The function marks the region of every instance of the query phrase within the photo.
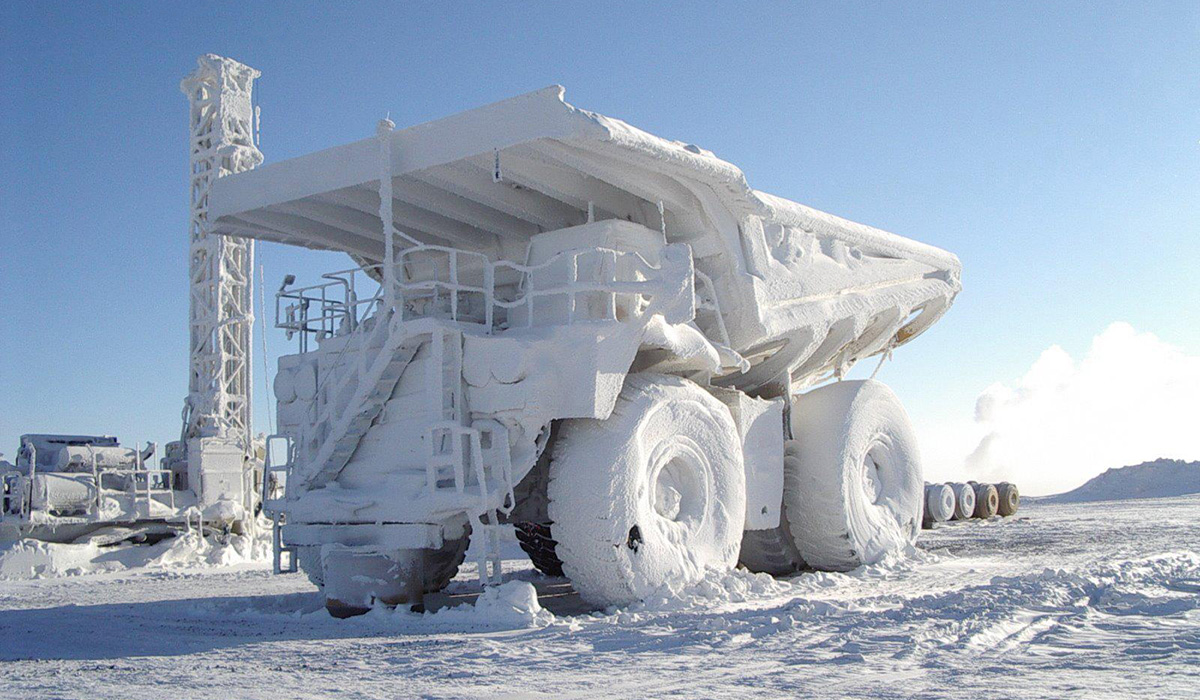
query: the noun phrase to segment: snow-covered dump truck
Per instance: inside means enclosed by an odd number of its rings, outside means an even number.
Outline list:
[[[300,352],[280,358],[274,382],[279,432],[265,484],[265,509],[277,519],[277,566],[298,565],[324,592],[331,613],[360,613],[374,604],[415,603],[455,575],[471,536],[493,536],[498,523],[517,523],[523,544],[542,570],[565,573],[583,598],[597,605],[624,604],[741,564],[755,570],[786,574],[802,567],[848,570],[906,545],[920,532],[924,488],[916,441],[896,395],[878,381],[839,381],[859,359],[890,352],[924,331],[947,310],[960,287],[959,260],[950,253],[753,190],[739,169],[697,146],[670,141],[564,103],[562,87],[552,87],[401,131],[384,119],[374,137],[216,180],[207,203],[212,232],[348,253],[356,266],[304,287],[289,279],[277,297],[277,323],[300,343]]]

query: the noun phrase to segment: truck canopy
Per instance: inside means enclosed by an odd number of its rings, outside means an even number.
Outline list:
[[[590,219],[620,218],[665,231],[669,241],[690,244],[698,267],[715,277],[727,272],[754,272],[755,241],[746,241],[748,229],[760,233],[770,225],[794,227],[822,236],[832,236],[872,252],[920,262],[936,269],[957,269],[957,259],[945,251],[750,189],[741,170],[696,146],[657,137],[617,120],[575,108],[564,101],[562,86],[551,87],[388,134],[391,146],[385,151],[378,138],[370,138],[218,179],[210,192],[209,217],[213,232],[349,253],[362,263],[376,263],[383,259],[383,228],[379,212],[379,185],[385,157],[393,186],[393,214],[397,230],[421,242],[477,250],[497,259],[523,260],[532,235],[581,224]],[[760,220],[763,226],[742,227],[747,216]]]

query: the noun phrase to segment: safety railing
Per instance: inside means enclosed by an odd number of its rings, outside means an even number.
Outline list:
[[[295,548],[287,546],[282,540],[282,529],[286,516],[283,504],[286,499],[288,478],[295,458],[295,443],[288,435],[276,434],[268,437],[266,441],[266,453],[263,468],[260,497],[263,513],[269,517],[272,523],[272,536],[273,570],[275,574],[298,572],[298,562]],[[288,557],[286,568],[283,561],[285,553]]]
[[[596,247],[561,252],[541,264],[527,265],[504,260],[494,262],[481,253],[434,245],[418,245],[397,252],[394,306],[405,320],[434,317],[483,326],[487,333],[520,327],[571,324],[582,321],[622,320],[622,312],[635,317],[661,289],[662,270],[637,253]],[[359,274],[384,279],[382,264],[325,274],[326,282],[299,288],[282,288],[276,297],[276,327],[300,338],[300,352],[308,352],[311,337],[321,339],[353,333],[371,321],[386,296],[383,286],[377,286],[372,297],[362,298]]]
[[[490,509],[489,479],[500,488],[500,511],[508,513],[515,503],[514,485],[511,464],[509,460],[506,429],[496,421],[483,420],[467,426],[451,421],[437,422],[429,428],[428,452],[426,458],[426,485],[431,492],[451,490],[463,495],[473,485],[478,485],[478,493],[485,511]]]
[[[282,504],[286,497],[287,482],[295,454],[295,443],[288,435],[274,434],[267,438],[266,457],[263,468],[260,499],[263,512],[269,517],[274,518],[282,509]]]
[[[352,454],[353,422],[373,413],[391,389],[379,385],[406,332],[400,321],[431,317],[480,326],[485,334],[522,327],[633,320],[647,311],[656,296],[675,289],[680,281],[664,267],[652,265],[641,254],[597,247],[564,251],[537,265],[524,265],[508,261],[493,262],[480,253],[439,246],[418,245],[396,253],[396,275],[387,275],[380,265],[325,275],[327,282],[295,289],[283,288],[277,297],[277,326],[302,337],[301,352],[307,351],[307,338],[338,339],[330,361],[322,363],[312,417],[293,435],[305,473],[297,475],[305,485],[340,467],[338,462]],[[449,452],[430,453],[428,482],[435,490],[440,482],[449,482],[459,491],[476,476],[464,470],[483,467],[489,430],[479,431],[456,422],[436,428],[429,442],[449,446]],[[372,297],[362,300],[355,274],[366,274],[375,279],[395,279],[394,287],[379,286]],[[512,504],[511,474],[495,473],[495,483],[504,484],[505,500]],[[481,497],[487,497],[487,478],[478,478]],[[678,257],[664,254],[677,266]],[[451,372],[456,379],[462,367]]]
[[[134,509],[144,506],[146,517],[151,515],[155,495],[163,496],[168,507],[173,511],[175,507],[173,473],[168,469],[152,469],[147,467],[142,454],[153,454],[156,450],[156,445],[149,443],[146,453],[136,449],[134,467],[101,467],[98,463],[95,450],[88,444],[92,475],[96,488],[93,516],[103,512],[104,500],[112,494],[132,494]]]
[[[285,330],[288,339],[298,336],[301,352],[307,352],[310,340],[346,334],[355,331],[363,321],[373,313],[380,296],[373,291],[370,296],[360,299],[359,290],[359,279],[360,269],[355,268],[323,274],[321,278],[328,281],[303,287],[288,288],[294,277],[289,276],[277,294],[275,305],[276,327]]]
[[[124,467],[101,465],[93,448],[88,444],[89,462],[82,473],[89,478],[89,503],[81,512],[92,519],[104,515],[106,499],[115,496],[128,496],[137,515],[152,516],[153,503],[160,502],[172,511],[176,510],[174,475],[169,469],[148,468],[144,460],[146,455],[154,453],[156,446],[149,442],[146,452],[136,451],[133,465]],[[0,473],[0,520],[14,517],[28,520],[34,507],[33,490],[37,485],[39,476],[64,473],[55,471],[38,473],[35,461],[27,461],[28,473],[17,470],[11,470]],[[51,504],[46,504],[47,514],[57,514]],[[79,475],[79,470],[65,473]],[[29,455],[35,455],[31,448]]]
[[[30,480],[18,470],[7,470],[0,473],[0,521],[10,518],[26,518],[28,515],[30,495]]]

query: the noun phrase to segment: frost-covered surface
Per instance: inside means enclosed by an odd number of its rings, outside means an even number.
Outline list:
[[[808,574],[785,582],[739,572],[695,588],[682,597],[655,600],[624,610],[570,616],[571,597],[533,603],[525,580],[548,586],[511,547],[508,563],[517,578],[479,604],[426,614],[378,611],[347,621],[331,620],[303,575],[273,576],[260,567],[143,570],[32,581],[0,581],[0,648],[6,697],[307,697],[771,697],[1191,697],[1200,682],[1200,496],[1095,505],[1029,505],[1015,518],[955,523],[924,532],[914,556],[846,574]]]
[[[1173,497],[1200,493],[1200,463],[1169,459],[1159,459],[1154,461],[1118,468],[1109,469],[1071,491],[1042,499],[1049,503],[1073,503],[1131,499]]]

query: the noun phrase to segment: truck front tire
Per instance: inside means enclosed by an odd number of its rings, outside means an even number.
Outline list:
[[[627,605],[666,587],[676,588],[700,581],[709,571],[730,571],[737,561],[745,509],[745,481],[741,442],[728,408],[698,385],[677,377],[649,374],[628,375],[612,415],[606,420],[583,419],[565,420],[552,451],[548,496],[557,556],[581,598],[600,606]]]

